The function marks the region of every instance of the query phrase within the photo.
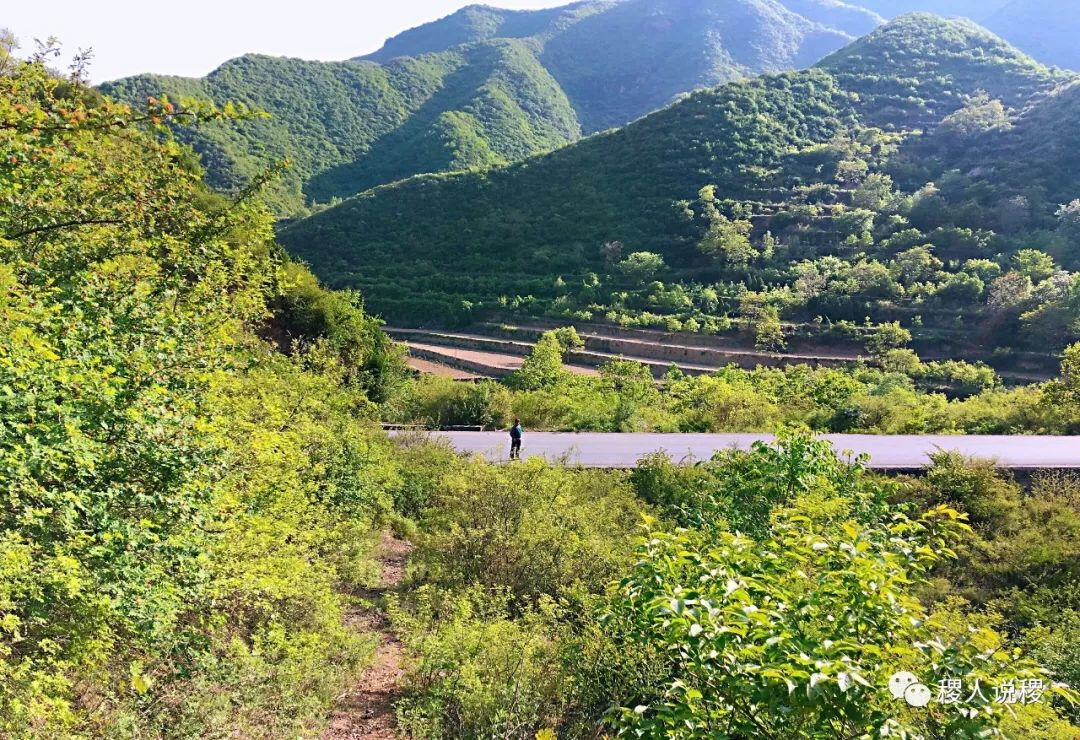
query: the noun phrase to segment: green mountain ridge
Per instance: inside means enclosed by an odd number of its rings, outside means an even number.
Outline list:
[[[332,284],[360,287],[374,309],[397,321],[472,320],[494,310],[616,320],[658,312],[699,323],[718,319],[715,295],[729,295],[726,312],[737,311],[748,294],[758,293],[796,320],[823,316],[835,321],[903,318],[926,313],[945,325],[987,313],[993,270],[970,281],[965,260],[990,259],[999,273],[1011,269],[1011,255],[1023,247],[1045,245],[1067,266],[1080,256],[1065,248],[1052,219],[1063,193],[1078,186],[1074,175],[1059,183],[1037,175],[1028,183],[980,182],[949,171],[975,169],[970,150],[958,157],[948,138],[970,136],[1003,148],[989,128],[1010,126],[1008,118],[1038,121],[1037,109],[1059,99],[1048,93],[1070,77],[1038,64],[971,22],[918,14],[902,17],[823,61],[816,69],[745,81],[699,93],[617,131],[598,135],[548,155],[492,171],[421,177],[375,189],[283,231],[281,241]],[[702,251],[709,233],[718,233],[722,251],[742,243],[711,211],[747,225],[752,257],[719,259]],[[653,252],[663,261],[656,270],[608,265],[601,245],[621,242],[624,253]],[[1024,193],[1027,214],[1019,226],[1003,221],[1004,205]],[[903,261],[917,257],[927,264],[909,271]],[[880,281],[847,276],[859,265],[858,274],[876,274]],[[988,165],[995,157],[992,149],[975,159]],[[631,270],[646,275],[643,283],[630,279]],[[958,138],[960,153],[969,148],[969,139]],[[1003,222],[998,234],[984,227]],[[941,195],[937,180],[952,188]]]
[[[252,55],[229,61],[202,80],[144,75],[101,85],[111,97],[138,103],[162,94],[241,102],[272,115],[251,125],[224,125],[179,133],[202,155],[212,185],[226,189],[241,187],[277,160],[289,159],[293,166],[267,196],[272,207],[281,216],[305,215],[307,208],[419,173],[459,170],[511,162],[565,145],[588,133],[626,123],[663,106],[689,91],[756,74],[807,66],[850,40],[853,35],[825,24],[861,31],[879,22],[876,16],[835,0],[790,0],[804,16],[773,0],[628,0],[583,3],[542,11],[505,11],[477,5],[393,38],[378,53],[345,62],[312,62]]]

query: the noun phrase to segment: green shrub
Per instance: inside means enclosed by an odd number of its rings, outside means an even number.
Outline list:
[[[627,537],[634,530],[640,508],[621,476],[603,472],[552,467],[536,459],[515,466],[497,467],[476,460],[444,479],[425,518],[413,557],[418,578],[445,587],[479,585],[488,588],[506,588],[515,597],[531,601],[542,595],[558,595],[577,583],[595,592],[617,573],[629,555]]]
[[[559,662],[559,650],[554,608],[550,601],[542,600],[537,610],[529,609],[513,620],[509,614],[510,592],[473,587],[457,594],[423,586],[405,600],[391,599],[389,607],[392,623],[411,655],[405,679],[405,695],[397,704],[398,728],[413,738],[531,737],[541,730],[557,725],[564,707],[566,686]]]
[[[395,409],[388,414],[391,418],[436,429],[449,426],[481,426],[487,428],[501,428],[507,426],[511,412],[510,406],[511,398],[509,391],[502,385],[489,381],[470,383],[457,382],[449,378],[431,375],[423,375],[406,384],[402,393],[394,402]]]
[[[632,643],[665,645],[676,665],[660,699],[622,707],[610,715],[610,722],[622,733],[656,737],[697,737],[714,734],[748,737],[813,738],[836,734],[940,732],[943,737],[968,736],[997,726],[1006,710],[987,699],[971,717],[959,711],[928,715],[898,706],[886,689],[891,674],[907,668],[933,686],[937,677],[947,675],[986,682],[1039,675],[1034,663],[1014,660],[990,629],[952,641],[930,620],[911,590],[963,532],[955,511],[940,508],[913,522],[898,516],[881,523],[820,529],[803,516],[781,516],[769,540],[757,541],[727,533],[714,540],[689,531],[672,534],[652,531],[638,543],[638,564],[612,595],[610,612],[633,622]]]

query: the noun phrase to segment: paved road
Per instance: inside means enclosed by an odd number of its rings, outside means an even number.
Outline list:
[[[1001,467],[1013,469],[1064,468],[1080,468],[1080,437],[988,436],[909,436],[825,435],[838,451],[869,455],[869,467],[880,469],[917,469],[927,466],[929,454],[939,450],[958,451],[970,456],[995,459]],[[746,450],[755,440],[771,440],[771,435],[749,434],[637,434],[549,433],[527,432],[524,440],[523,457],[539,456],[585,466],[609,468],[632,467],[642,456],[663,450],[676,459],[702,460],[710,458],[716,451],[735,447]],[[494,461],[504,460],[508,453],[509,435],[502,432],[439,432],[432,435],[447,439],[459,452],[482,455]]]

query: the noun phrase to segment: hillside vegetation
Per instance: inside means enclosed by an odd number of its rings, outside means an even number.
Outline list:
[[[664,106],[683,93],[749,75],[807,66],[878,22],[877,16],[828,0],[797,0],[797,13],[772,0],[629,0],[577,4],[551,10],[517,12],[474,6],[391,39],[383,49],[364,58],[342,62],[312,62],[252,55],[229,61],[202,80],[145,75],[107,83],[100,89],[115,99],[138,104],[166,95],[175,102],[190,97],[245,104],[270,116],[245,127],[224,123],[178,134],[199,152],[214,188],[235,190],[251,182],[266,167],[287,158],[292,166],[265,196],[278,216],[302,216],[308,208],[416,174],[490,167],[555,149],[593,131],[623,124]]]
[[[754,323],[765,346],[784,345],[777,317],[834,331],[846,322],[901,323],[939,351],[966,352],[965,345],[985,341],[1004,348],[997,358],[1007,362],[1010,347],[1046,353],[1075,335],[1071,270],[1079,266],[1070,228],[1076,178],[1045,158],[1065,156],[1073,127],[1061,125],[1073,88],[1049,94],[1069,77],[1040,65],[968,21],[914,15],[902,17],[804,72],[754,79],[699,93],[642,121],[519,165],[460,175],[420,177],[363,194],[281,233],[283,242],[333,284],[361,286],[375,310],[396,321],[471,321],[493,310],[709,332],[725,332],[734,321]],[[1040,120],[1057,122],[1023,157],[1018,137],[1040,128]],[[1052,326],[1034,317],[1056,316]]]
[[[672,372],[660,386],[643,366],[615,359],[585,385],[570,380],[561,359],[581,338],[568,328],[547,332],[507,386],[409,379],[397,350],[355,292],[330,292],[276,246],[270,214],[253,187],[231,198],[209,190],[194,152],[172,136],[176,126],[243,125],[252,115],[241,107],[156,100],[138,108],[112,102],[85,86],[85,55],[61,78],[56,49],[18,61],[6,33],[0,43],[0,583],[0,737],[32,740],[371,737],[371,728],[418,740],[470,738],[725,737],[803,740],[843,737],[1075,739],[1080,668],[1080,478],[1067,472],[1035,473],[1024,487],[990,463],[936,453],[923,476],[886,476],[787,422],[885,430],[911,421],[967,423],[1079,425],[1080,343],[1068,349],[1057,381],[957,402],[916,390],[912,376],[896,369],[723,371],[691,380]],[[500,465],[461,455],[422,434],[381,432],[379,419],[506,414],[508,404],[534,414],[626,430],[645,423],[768,428],[777,439],[686,464],[651,454],[630,470],[589,470],[533,458]],[[859,101],[822,70],[747,83],[667,111],[668,122],[727,121],[733,152],[708,172],[750,189],[761,175],[735,163],[806,174],[829,152],[804,148],[821,137],[840,148]],[[706,252],[745,257],[746,234],[723,214],[729,205],[707,186],[692,205],[707,221]],[[931,166],[995,106],[977,97],[902,165],[909,174]],[[961,692],[928,708],[895,693],[900,671],[929,702],[932,689]],[[629,285],[658,265],[640,254],[617,261]],[[1040,256],[1018,252],[1015,273],[1032,281],[1048,269]],[[868,338],[884,355],[904,339],[897,324]],[[988,372],[955,364],[925,367],[979,382]],[[399,572],[388,578],[384,545],[392,547]],[[898,282],[926,260],[901,260]],[[895,139],[876,130],[871,141],[885,150]],[[1002,134],[997,126],[975,126],[975,136]],[[862,172],[845,148],[844,172]]]
[[[14,60],[5,41],[0,50],[0,441],[0,736],[10,738],[195,737],[218,733],[240,737],[297,737],[321,726],[327,705],[369,660],[375,640],[345,627],[346,591],[370,582],[375,526],[389,515],[402,478],[387,439],[373,428],[375,403],[400,376],[400,357],[353,294],[329,294],[273,244],[270,213],[247,198],[231,201],[208,191],[192,154],[167,137],[166,121],[222,120],[226,113],[207,107],[181,115],[161,103],[138,110],[106,102],[81,85],[82,66],[67,80],[50,74],[55,54],[45,51],[27,63]]]

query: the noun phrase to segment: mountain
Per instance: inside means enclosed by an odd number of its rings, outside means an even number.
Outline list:
[[[1073,0],[1013,0],[1002,8],[985,19],[985,26],[1008,39],[1024,51],[1044,62],[1072,69],[1080,69],[1080,48],[1077,44],[1077,39],[1080,35],[1080,6]]]
[[[387,41],[383,48],[366,58],[377,61],[444,50],[457,44],[497,37],[529,38],[539,46],[539,57],[569,95],[587,133],[619,125],[665,105],[681,93],[726,82],[750,74],[780,71],[812,64],[824,54],[876,26],[883,19],[863,9],[833,0],[713,0],[624,0],[620,2],[581,3],[548,11],[507,11],[485,6],[470,6],[436,22],[408,31]]]
[[[625,0],[588,15],[546,40],[539,57],[568,94],[586,131],[596,131],[620,125],[666,105],[686,91],[709,87],[746,76],[805,67],[848,42],[852,36],[806,19],[773,0]]]
[[[1013,223],[994,233],[986,227],[1003,221],[1001,205],[1022,191],[1022,184],[985,187],[951,175],[951,191],[934,184],[961,162],[934,132],[953,129],[969,108],[981,128],[1006,127],[1029,106],[1050,105],[1049,92],[1069,78],[1030,59],[971,22],[917,14],[897,19],[804,72],[762,77],[701,92],[617,131],[597,135],[547,155],[486,172],[420,177],[371,190],[282,231],[280,240],[332,284],[360,287],[375,310],[398,322],[472,321],[494,310],[637,323],[673,320],[697,325],[740,309],[746,293],[761,293],[795,319],[857,320],[908,317],[954,334],[965,314],[985,312],[992,269],[972,278],[962,267],[968,259],[999,259],[993,269],[1009,269],[1010,253],[1031,245]],[[1028,192],[1028,224],[1052,229],[1055,205]],[[993,152],[979,149],[990,138],[962,142],[958,150],[990,162]],[[1074,174],[1058,187],[1080,189]],[[657,255],[618,261],[638,251]],[[1061,254],[1063,263],[1080,255]]]
[[[312,62],[252,55],[229,61],[202,80],[145,75],[104,84],[102,90],[114,98],[135,102],[163,94],[242,102],[271,115],[260,121],[179,132],[201,154],[212,185],[236,189],[276,160],[288,158],[293,166],[268,197],[279,216],[303,215],[309,205],[325,203],[418,173],[460,170],[510,162],[557,148],[590,133],[637,119],[690,91],[757,74],[808,66],[882,20],[877,15],[835,0],[733,0],[603,0],[538,11],[509,11],[477,5],[390,39],[382,49],[366,57],[343,62]]]
[[[915,13],[898,18],[821,61],[820,66],[832,72],[845,88],[861,93],[860,110],[866,122],[878,126],[895,127],[933,125],[945,115],[961,107],[966,97],[981,89],[1011,108],[1021,107],[1039,92],[1047,90],[1048,80],[1065,78],[1054,74],[1001,39],[973,22],[963,18],[944,21],[926,13]]]
[[[852,0],[858,5],[888,18],[912,12],[929,12],[944,16],[965,16],[978,22],[1042,63],[1057,65],[1065,68],[1080,69],[1080,54],[1076,42],[1080,29],[1080,5],[1073,0]]]
[[[135,101],[162,95],[242,102],[271,114],[265,119],[213,125],[177,132],[201,154],[212,186],[227,189],[240,187],[276,160],[289,159],[291,167],[269,193],[269,202],[280,215],[295,215],[308,202],[324,202],[414,174],[504,163],[561,146],[580,137],[581,128],[566,96],[522,41],[494,40],[416,59],[404,58],[382,65],[365,61],[315,62],[251,55],[229,61],[202,80],[145,75],[102,85],[102,91],[117,99]]]
[[[383,63],[404,56],[414,57],[446,51],[460,45],[497,38],[540,39],[546,38],[590,15],[603,12],[615,5],[614,0],[595,2],[580,2],[557,8],[538,10],[507,10],[485,5],[470,5],[442,18],[405,31],[387,40],[379,50],[358,58]]]

